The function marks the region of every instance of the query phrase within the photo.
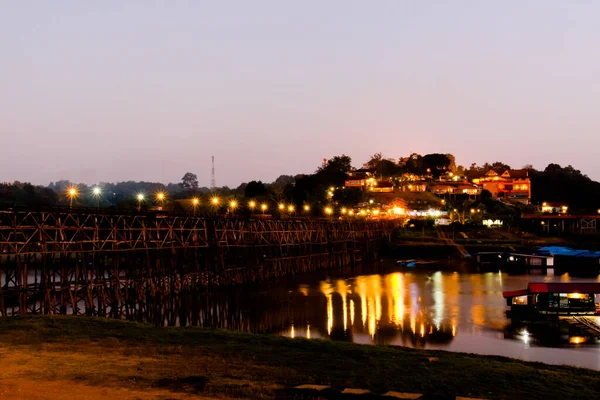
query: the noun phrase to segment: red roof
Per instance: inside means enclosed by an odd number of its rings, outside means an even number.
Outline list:
[[[530,293],[528,289],[520,289],[522,290],[507,291],[503,292],[503,297],[514,297],[526,295]]]
[[[545,283],[529,283],[527,289],[503,292],[503,297],[512,297],[538,293],[600,293],[600,282],[567,282],[569,283],[555,282]]]
[[[528,178],[528,170],[526,169],[522,169],[516,170],[510,169],[512,170],[508,170],[508,172],[511,178],[515,178],[520,179]]]

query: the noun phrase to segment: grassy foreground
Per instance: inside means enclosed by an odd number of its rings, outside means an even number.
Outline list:
[[[0,399],[103,398],[137,399],[238,398],[285,398],[283,388],[303,384],[324,384],[339,388],[364,388],[383,393],[389,390],[424,393],[430,398],[451,398],[458,396],[511,399],[596,398],[600,396],[600,373],[591,370],[526,362],[506,358],[437,351],[427,351],[396,347],[359,345],[318,340],[293,339],[198,328],[158,328],[147,325],[114,320],[82,317],[44,317],[0,318]]]

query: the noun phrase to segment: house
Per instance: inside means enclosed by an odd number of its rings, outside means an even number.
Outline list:
[[[481,188],[475,185],[466,183],[446,182],[432,186],[430,189],[434,194],[439,195],[453,195],[466,194],[470,196],[478,196],[481,192]]]
[[[370,192],[383,193],[389,193],[394,191],[394,186],[392,181],[388,180],[385,180],[381,181],[376,181],[368,187]]]
[[[370,169],[357,169],[349,172],[345,184],[346,187],[352,187],[367,188],[375,185],[376,182],[373,176],[374,171]]]
[[[517,201],[528,204],[531,198],[531,183],[526,168],[519,170],[506,170],[501,175],[492,170],[488,171],[485,175],[472,180],[473,183],[480,186],[484,190],[488,190],[494,198]]]

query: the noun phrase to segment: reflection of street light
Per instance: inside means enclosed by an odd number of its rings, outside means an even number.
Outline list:
[[[76,187],[72,187],[68,189],[67,194],[69,196],[70,202],[70,207],[72,207],[73,198],[76,198],[78,195],[78,190]]]
[[[100,206],[100,201],[101,189],[99,186],[95,186],[92,190],[93,196],[96,197],[97,201],[97,207],[99,210]]]
[[[200,202],[201,201],[197,198],[193,198],[192,201],[194,216],[196,216],[196,209]]]
[[[141,210],[141,204],[144,200],[144,195],[141,193],[140,192],[137,196],[138,204],[138,212],[142,211]]]

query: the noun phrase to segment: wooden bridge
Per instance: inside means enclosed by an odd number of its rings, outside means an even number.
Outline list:
[[[163,318],[159,316],[150,316],[155,298],[212,285],[223,285],[249,282],[324,268],[348,266],[361,261],[377,260],[381,244],[390,237],[394,224],[390,221],[364,221],[352,220],[336,221],[301,219],[269,220],[200,218],[188,215],[122,214],[67,210],[40,211],[0,210],[0,315],[30,312],[35,313],[77,313],[146,319]]]

